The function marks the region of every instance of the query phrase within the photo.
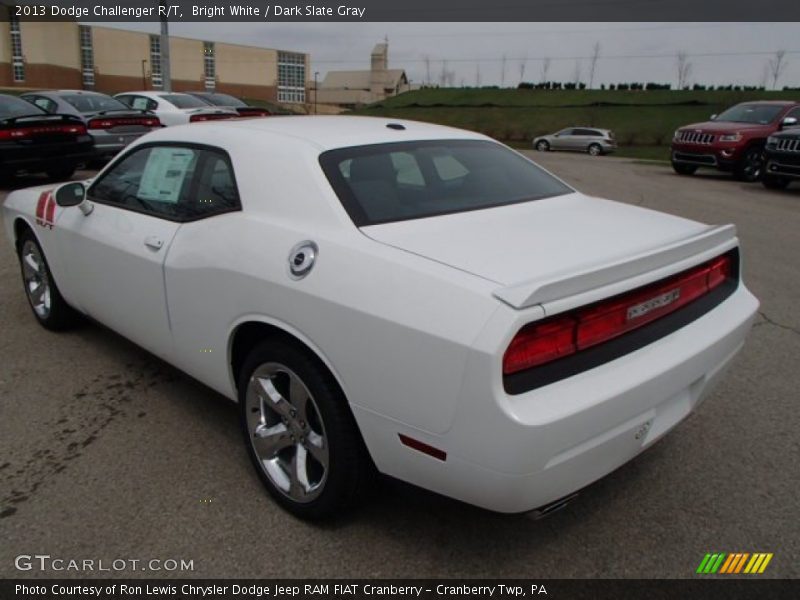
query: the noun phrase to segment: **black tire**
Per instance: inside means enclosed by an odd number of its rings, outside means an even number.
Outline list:
[[[277,338],[263,341],[250,352],[239,374],[240,421],[248,453],[261,481],[278,504],[297,517],[312,520],[328,518],[341,513],[358,502],[373,479],[374,469],[345,397],[333,377],[321,362],[306,349],[291,341]],[[310,491],[287,482],[288,490],[281,489],[273,479],[276,468],[281,468],[282,478],[291,478],[290,470],[295,468],[296,462],[290,462],[288,471],[279,461],[291,461],[290,456],[299,454],[301,445],[306,449],[311,445],[312,429],[321,432],[322,440],[318,448],[326,448],[328,465],[315,461],[313,452],[304,450],[305,482],[295,475],[303,487],[316,478],[309,475],[313,466],[319,481],[317,487]],[[269,404],[271,397],[264,392],[263,381],[275,382],[272,389],[280,392],[279,398],[291,400],[290,385],[292,374],[298,378],[309,395],[306,411],[293,411],[288,421],[272,408],[281,404]],[[280,450],[266,455],[273,458],[262,461],[255,447],[254,439],[271,437],[257,435],[255,429],[281,427],[280,420],[284,422]],[[292,486],[304,497],[302,501],[291,497]],[[265,371],[278,368],[277,374],[264,375]],[[297,428],[301,425],[308,428],[305,434]],[[306,414],[307,424],[300,420]],[[263,392],[258,399],[257,389]],[[273,475],[266,472],[271,466]],[[286,406],[296,406],[289,401]],[[291,442],[285,439],[291,435]]]
[[[777,190],[782,190],[788,187],[791,182],[789,178],[765,174],[762,179],[762,183],[765,188]]]
[[[46,258],[37,239],[31,230],[28,229],[21,234],[17,244],[20,266],[24,289],[30,306],[35,317],[40,324],[47,329],[55,331],[65,330],[75,325],[79,318],[78,313],[68,305],[61,295],[47,263]],[[34,261],[40,264],[40,268],[36,272],[39,279],[46,287],[44,293],[48,296],[46,301],[42,295],[42,304],[36,304],[35,295],[31,290],[30,279],[34,271],[32,263],[27,263],[29,254],[33,257]]]
[[[695,165],[680,163],[672,162],[672,166],[675,172],[680,175],[693,175],[697,171],[698,167]]]
[[[535,149],[538,151],[542,152],[546,152],[550,150],[550,144],[545,140],[539,140],[535,145]]]
[[[738,180],[746,182],[754,182],[760,180],[763,174],[764,168],[764,162],[763,149],[759,147],[752,147],[746,150],[742,158],[736,166],[735,171],[735,175]]]
[[[599,156],[603,154],[603,150],[601,145],[595,143],[591,143],[587,149],[587,153],[593,156]]]
[[[49,167],[46,171],[46,173],[51,180],[56,181],[66,181],[72,177],[76,170],[76,165],[72,164],[62,164]]]

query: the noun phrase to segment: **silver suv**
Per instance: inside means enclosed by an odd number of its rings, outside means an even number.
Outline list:
[[[584,127],[569,127],[556,133],[538,137],[533,140],[533,147],[539,151],[561,150],[586,152],[593,156],[609,153],[616,150],[617,146],[612,130]]]

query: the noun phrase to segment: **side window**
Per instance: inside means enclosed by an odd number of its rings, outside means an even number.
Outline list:
[[[573,130],[573,135],[580,136],[594,136],[598,134],[596,132],[591,130],[577,128]]]
[[[132,97],[128,95],[118,95],[113,97],[118,100],[124,104],[128,106],[130,106],[132,101]]]
[[[226,155],[216,150],[171,146],[156,146],[137,150],[112,167],[104,176],[93,184],[88,194],[97,201],[171,220],[186,221],[238,209],[240,205],[232,169]]]
[[[51,113],[56,113],[57,106],[55,102],[47,98],[40,96],[27,96],[23,99],[25,99],[32,103],[46,112]]]
[[[126,99],[127,99],[126,103],[133,108],[139,110],[154,110],[158,107],[158,103],[152,99],[140,96],[127,96]]]
[[[574,131],[572,128],[568,128],[560,131],[555,135],[562,136],[567,136],[574,135]]]
[[[786,118],[790,117],[798,119],[798,124],[800,124],[800,107],[798,107],[793,109],[786,114],[784,118]]]
[[[198,183],[197,190],[190,195],[183,207],[184,219],[195,219],[240,209],[241,205],[232,167],[227,156],[221,152],[211,149],[205,149],[201,151],[203,161],[198,176]]]
[[[188,197],[194,172],[197,165],[200,152],[196,149],[167,146],[160,146],[141,149],[128,156],[116,165],[90,188],[89,194],[98,201],[137,211],[171,219],[181,219],[180,202]]]

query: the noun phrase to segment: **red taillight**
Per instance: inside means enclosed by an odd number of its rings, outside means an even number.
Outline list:
[[[235,118],[239,115],[237,114],[198,114],[190,116],[190,122],[200,122],[212,120],[217,120]]]
[[[109,119],[99,118],[90,120],[88,124],[89,129],[108,129],[114,127],[120,126],[137,125],[149,127],[157,127],[161,125],[160,120],[155,117],[149,117],[137,118],[127,118]]]
[[[724,256],[658,283],[588,307],[581,308],[539,323],[533,323],[522,328],[514,338],[506,351],[503,361],[503,374],[508,375],[558,359],[610,340],[676,311],[721,285],[732,273],[732,262],[730,256]]]
[[[76,125],[54,125],[27,127],[21,127],[3,130],[0,130],[0,140],[12,140],[28,138],[56,133],[65,134],[82,135],[86,133],[86,127],[81,124]]]

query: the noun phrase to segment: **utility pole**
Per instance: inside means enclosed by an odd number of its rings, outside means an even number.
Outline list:
[[[160,40],[161,65],[162,83],[162,89],[167,92],[172,92],[171,79],[169,41],[168,21],[166,15],[166,0],[160,0],[160,6],[165,7],[162,11],[161,23]]]
[[[314,113],[316,116],[317,112],[318,84],[318,80],[319,72],[315,70],[314,77]]]

